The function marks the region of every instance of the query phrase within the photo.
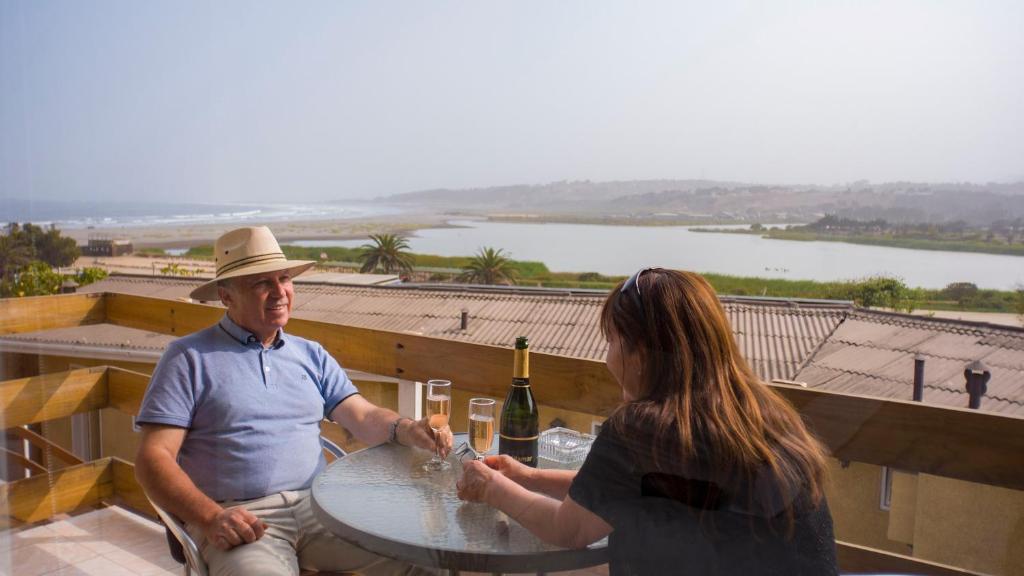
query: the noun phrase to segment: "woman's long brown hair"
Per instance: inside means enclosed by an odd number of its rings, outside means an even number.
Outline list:
[[[641,388],[636,399],[620,407],[609,419],[612,429],[627,433],[640,431],[644,441],[630,443],[656,470],[668,471],[679,463],[697,459],[726,488],[744,493],[752,500],[762,501],[766,510],[783,506],[791,526],[796,496],[805,494],[815,506],[823,500],[826,473],[825,448],[807,429],[795,409],[759,379],[739,352],[726,316],[713,288],[697,273],[654,268],[641,274],[625,292],[620,284],[605,302],[600,319],[603,334],[617,333],[627,352],[639,355]]]

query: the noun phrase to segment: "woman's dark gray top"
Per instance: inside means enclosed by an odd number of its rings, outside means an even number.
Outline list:
[[[792,531],[787,530],[785,513],[773,515],[758,511],[764,508],[746,497],[732,498],[712,481],[654,472],[652,467],[641,464],[629,442],[606,425],[599,435],[570,489],[570,496],[579,504],[605,520],[614,530],[609,539],[610,570],[612,575],[655,574],[787,575],[834,575],[838,573],[832,521],[826,502],[813,507],[805,494],[796,495]]]

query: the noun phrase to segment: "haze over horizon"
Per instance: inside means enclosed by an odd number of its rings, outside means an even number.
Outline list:
[[[1024,2],[788,2],[784,4],[664,2],[521,2],[512,4],[381,2],[308,2],[304,4],[7,0],[0,10],[0,199],[15,198],[213,202],[310,201],[374,197],[435,188],[469,188],[579,180],[703,179],[771,184],[836,184],[856,181],[995,182],[1024,181],[1024,34]]]

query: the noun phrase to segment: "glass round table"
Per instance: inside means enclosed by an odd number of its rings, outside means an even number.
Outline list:
[[[383,444],[350,454],[332,463],[315,479],[312,489],[312,507],[319,520],[338,537],[377,554],[424,566],[442,568],[455,573],[461,570],[498,573],[505,572],[545,572],[585,568],[607,562],[607,539],[583,549],[565,549],[543,543],[515,521],[484,504],[462,502],[456,496],[456,483],[462,468],[454,453],[447,456],[453,466],[443,471],[425,471],[422,466],[431,456],[430,452],[396,445]],[[467,439],[465,434],[455,434],[454,446],[458,446]]]

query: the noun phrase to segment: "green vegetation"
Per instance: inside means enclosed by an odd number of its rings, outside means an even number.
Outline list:
[[[334,247],[305,247],[285,245],[282,249],[288,259],[313,260],[335,265],[346,264],[356,267],[361,265],[362,248]],[[468,268],[473,260],[473,256],[445,256],[409,253],[414,268],[450,269],[454,272]],[[543,262],[510,260],[519,277],[535,277],[551,274]],[[208,245],[190,248],[185,257],[201,259],[212,259],[212,246]]]
[[[0,236],[0,297],[45,295],[58,293],[64,280],[73,280],[81,286],[106,277],[106,271],[94,268],[86,268],[74,274],[61,274],[53,269],[72,265],[81,254],[74,240],[63,236],[55,226],[46,229],[29,223],[22,225],[10,222]]]
[[[176,276],[189,277],[197,275],[199,271],[185,267],[178,263],[172,262],[160,268],[160,274],[167,276]]]
[[[881,307],[907,311],[922,310],[953,310],[1014,313],[1024,316],[1024,287],[1011,291],[978,288],[972,284],[973,289],[964,290],[961,283],[955,283],[943,289],[908,288],[900,279],[879,277],[853,281],[823,282],[808,280],[793,280],[734,276],[710,273],[702,274],[719,293],[724,295],[819,299],[853,301],[860,306]],[[519,284],[551,287],[611,289],[626,276],[605,276],[591,272],[579,273],[554,273],[520,278]]]
[[[877,235],[879,236],[849,235],[838,236],[826,233],[805,232],[789,230],[770,230],[763,236],[772,239],[803,241],[829,241],[923,250],[932,250],[962,252],[972,252],[1019,256],[1024,256],[1024,244],[1008,244],[990,241],[962,239],[956,240],[917,238]]]
[[[695,232],[754,234],[771,239],[802,241],[827,241],[912,249],[986,253],[1019,256],[1024,256],[1024,223],[1022,219],[997,221],[986,227],[971,227],[963,222],[911,224],[895,224],[882,220],[862,221],[827,215],[817,221],[803,226],[790,226],[785,229],[765,227],[759,223],[751,225],[749,229],[724,229],[706,228],[694,229]]]

